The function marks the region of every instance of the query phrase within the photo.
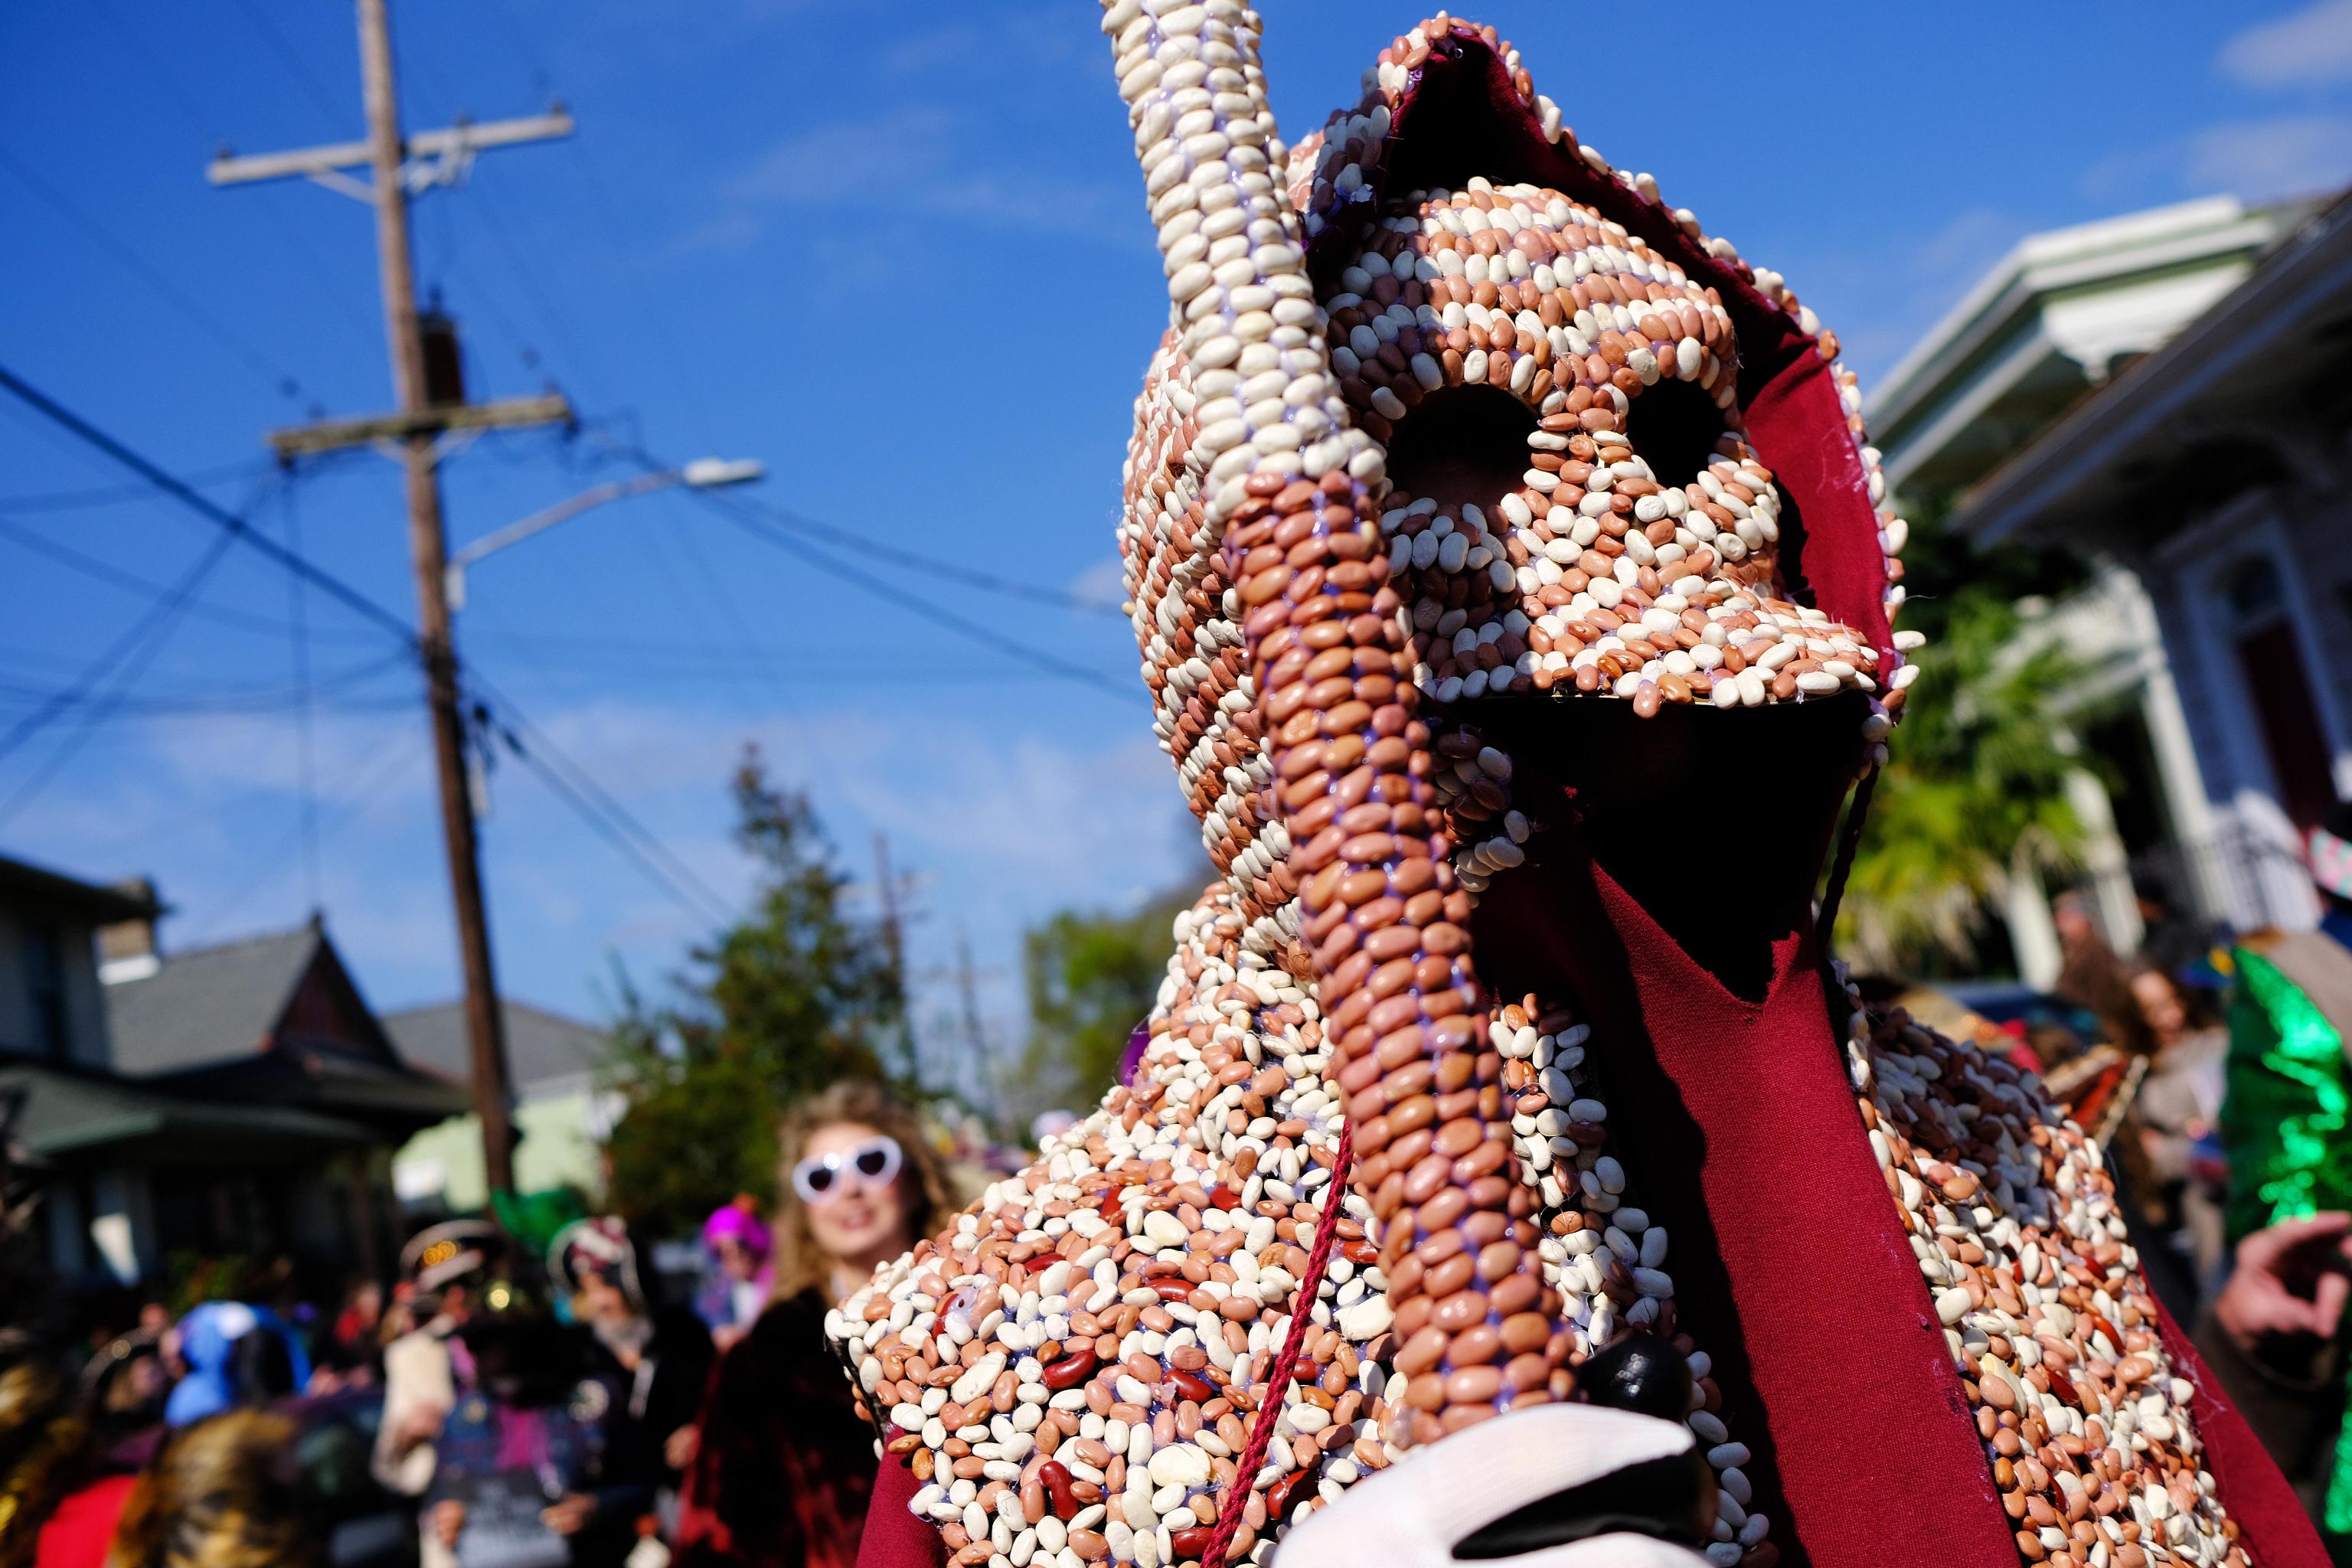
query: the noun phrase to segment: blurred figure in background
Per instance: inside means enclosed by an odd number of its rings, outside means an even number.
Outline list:
[[[2232,953],[2238,980],[2230,1005],[2222,1140],[2230,1174],[2226,1226],[2239,1266],[2216,1309],[2217,1321],[2250,1296],[2271,1304],[2305,1302],[2298,1331],[2231,1335],[2242,1352],[2216,1365],[2281,1468],[2312,1505],[2332,1552],[2352,1560],[2352,1449],[2338,1450],[2346,1398],[2344,1370],[2335,1341],[2344,1298],[2344,1210],[2352,1209],[2352,1078],[2345,1054],[2352,1035],[2352,806],[2339,805],[2307,840],[2307,863],[2325,911],[2318,931],[2295,933],[2266,932],[2243,940]]]
[[[129,1492],[104,1557],[83,1557],[80,1543],[52,1559],[48,1539],[43,1541],[42,1568],[310,1568],[321,1560],[320,1534],[297,1467],[295,1424],[281,1416],[251,1410],[217,1415],[173,1433]]]
[[[620,1568],[635,1542],[637,1521],[651,1505],[650,1488],[611,1468],[612,1455],[628,1446],[616,1430],[626,1419],[627,1389],[583,1355],[585,1332],[567,1331],[524,1287],[509,1279],[492,1279],[457,1334],[463,1355],[456,1400],[434,1440],[435,1468],[422,1517],[424,1565],[495,1563],[513,1568]]]
[[[383,1352],[384,1397],[373,1466],[379,1480],[391,1491],[411,1497],[423,1496],[433,1480],[436,1461],[434,1443],[455,1401],[464,1348],[457,1336],[472,1310],[472,1290],[482,1283],[485,1268],[505,1250],[502,1235],[489,1223],[451,1220],[419,1232],[402,1251],[400,1265],[408,1294],[405,1310],[415,1325],[387,1342]]]
[[[742,1194],[713,1212],[704,1226],[703,1239],[716,1267],[698,1307],[719,1350],[730,1349],[755,1321],[767,1303],[773,1275],[770,1261],[772,1245],[769,1228],[759,1218],[756,1203],[749,1194]]]
[[[695,1420],[711,1370],[713,1352],[710,1332],[692,1311],[650,1301],[638,1268],[638,1252],[621,1220],[607,1216],[578,1220],[556,1234],[550,1247],[549,1270],[572,1321],[590,1335],[585,1370],[620,1389],[623,1400],[605,1423],[601,1483],[614,1507],[621,1504],[623,1488],[643,1494],[643,1517],[654,1516],[664,1493],[673,1493],[696,1447]]]
[[[265,1405],[304,1391],[311,1373],[308,1355],[290,1326],[271,1310],[236,1301],[212,1301],[193,1309],[178,1324],[179,1354],[188,1370],[171,1392],[163,1409],[166,1424],[177,1428],[235,1407]]]
[[[161,1434],[173,1375],[163,1356],[161,1331],[142,1327],[115,1339],[99,1352],[85,1367],[82,1377],[85,1415],[90,1425],[93,1451],[104,1464],[119,1468],[135,1469],[144,1465]]]
[[[331,1323],[319,1359],[324,1368],[331,1368],[340,1385],[358,1385],[374,1382],[378,1376],[383,1342],[384,1296],[382,1286],[373,1279],[362,1279],[350,1286],[343,1304]]]
[[[913,1116],[877,1084],[840,1083],[797,1108],[786,1121],[780,1142],[785,1192],[777,1218],[772,1299],[750,1332],[720,1363],[700,1425],[700,1447],[688,1474],[676,1559],[683,1568],[853,1568],[875,1473],[873,1426],[857,1415],[845,1373],[823,1342],[824,1312],[933,1228],[948,1210],[947,1189],[938,1156]]]
[[[2148,1063],[2116,1147],[2117,1161],[2157,1246],[2142,1260],[2168,1308],[2184,1321],[2192,1321],[2223,1261],[2225,1247],[2220,1194],[2200,1178],[2199,1145],[2214,1134],[2222,1104],[2228,1032],[2200,1015],[2202,1005],[2164,968],[2141,961],[2127,970],[2128,1009],[2113,1020],[2113,1038]]]
[[[94,1528],[84,1521],[98,1519],[96,1540],[101,1549],[129,1483],[122,1482],[102,1497],[84,1497],[89,1444],[75,1381],[61,1363],[30,1337],[0,1329],[0,1568],[30,1568],[52,1539],[79,1539]]]
[[[2061,942],[2062,967],[2051,992],[2059,998],[2086,1009],[2102,1019],[2111,1019],[2127,1012],[2131,1002],[2126,967],[2113,950],[2093,916],[2089,900],[2081,892],[2070,891],[2060,894],[2052,903],[2053,923]]]

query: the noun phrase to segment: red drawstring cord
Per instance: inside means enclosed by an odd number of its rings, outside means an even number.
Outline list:
[[[1269,1447],[1337,1237],[1352,1154],[1352,1126],[1343,1127],[1305,1272],[1295,1295],[1292,1321],[1286,1341],[1272,1364],[1227,1505],[1221,1509],[1213,1536],[1202,1557],[1202,1568],[1223,1568],[1226,1552],[1243,1520],[1247,1500],[1255,1493],[1255,1479]],[[1269,1517],[1268,1529],[1277,1522]]]

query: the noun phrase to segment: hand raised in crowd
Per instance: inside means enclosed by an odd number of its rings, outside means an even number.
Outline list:
[[[2250,1350],[2264,1347],[2308,1350],[2336,1334],[2352,1287],[2352,1213],[2326,1212],[2274,1224],[2247,1236],[2236,1248],[2236,1268],[2213,1306],[2214,1316],[2233,1339]]]
[[[395,1432],[395,1437],[403,1451],[436,1439],[443,1429],[448,1412],[438,1405],[424,1405],[412,1409],[404,1416]]]
[[[463,1530],[466,1510],[464,1503],[454,1500],[445,1500],[432,1505],[425,1517],[426,1528],[442,1547],[454,1551],[459,1535]]]
[[[541,1512],[541,1522],[558,1535],[568,1536],[577,1533],[588,1523],[595,1510],[594,1499],[583,1494],[573,1493],[565,1496]]]

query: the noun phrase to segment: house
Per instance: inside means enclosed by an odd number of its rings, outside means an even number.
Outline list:
[[[520,1140],[514,1155],[515,1185],[525,1194],[571,1187],[594,1202],[604,1191],[601,1146],[618,1113],[617,1098],[597,1083],[613,1050],[610,1037],[588,1024],[508,999],[502,1005],[509,1078],[514,1089],[513,1126]],[[420,1132],[397,1152],[392,1168],[394,1186],[404,1205],[461,1212],[479,1208],[488,1199],[479,1118],[468,1112]],[[454,1002],[386,1014],[382,1022],[405,1061],[457,1083],[468,1080],[469,1057],[463,1003]]]
[[[2080,882],[2113,943],[2128,952],[2141,940],[2140,895],[2155,896],[2204,920],[2236,926],[2294,918],[2298,871],[2280,862],[2273,837],[2249,834],[2238,815],[2213,810],[2205,752],[2214,739],[2193,721],[2207,652],[2171,637],[2137,549],[2137,519],[2119,529],[2120,540],[2053,518],[2043,526],[1989,528],[1985,504],[2046,440],[2138,380],[2149,357],[2166,355],[2255,280],[2315,216],[2309,202],[2253,208],[2220,195],[2034,236],[2019,244],[1925,335],[1872,395],[1865,409],[1891,484],[1913,521],[1986,543],[2003,538],[2073,551],[2086,567],[2084,585],[2054,602],[2024,605],[2032,641],[2063,646],[2084,674],[2057,701],[2067,729],[2060,742],[2099,763],[2070,779],[2070,797],[2088,835]],[[2021,974],[2039,984],[2054,978],[2059,956],[2043,889],[2020,881],[2004,910]]]
[[[1961,498],[1947,524],[1979,544],[2061,545],[2128,573],[2144,599],[2191,766],[2168,768],[2166,783],[2182,888],[2207,914],[2234,926],[2309,926],[2319,913],[2299,857],[2302,834],[2352,792],[2352,416],[2340,369],[2352,342],[2352,196],[2295,216],[2242,279],[2155,349],[2064,414]]]
[[[227,1159],[197,1170],[163,1163],[150,1173],[157,1245],[165,1256],[183,1250],[207,1256],[277,1249],[312,1262],[369,1267],[395,1250],[404,1232],[391,1190],[390,1155],[409,1135],[464,1106],[464,1089],[406,1064],[361,994],[318,917],[289,931],[183,952],[163,952],[151,917],[126,921],[102,933],[102,977],[114,1071],[142,1088],[194,1102],[277,1112],[333,1126],[341,1135],[331,1152],[320,1147],[299,1181],[278,1162]]]
[[[174,1255],[286,1257],[326,1273],[377,1268],[400,1240],[389,1178],[390,1151],[417,1127],[446,1116],[464,1097],[401,1063],[318,925],[249,943],[166,956],[153,942],[163,907],[147,883],[102,888],[16,860],[0,858],[0,1094],[18,1103],[16,1130],[46,1168],[40,1218],[52,1266],[76,1283],[131,1285],[161,1276]]]

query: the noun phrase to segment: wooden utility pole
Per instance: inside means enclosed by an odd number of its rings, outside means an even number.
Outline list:
[[[901,1005],[900,1030],[901,1066],[910,1086],[919,1077],[914,1038],[910,1019],[912,1004],[910,978],[906,966],[903,928],[898,902],[897,882],[891,866],[887,836],[878,832],[874,836],[877,894],[882,918],[882,931],[894,978],[900,992]]]
[[[403,139],[384,0],[357,0],[366,141],[250,157],[221,156],[207,174],[219,186],[298,175],[369,203],[374,211],[381,289],[397,406],[392,415],[327,422],[268,435],[281,459],[363,444],[395,453],[404,470],[410,544],[420,609],[419,633],[445,838],[460,947],[473,1102],[481,1124],[487,1187],[494,1194],[513,1191],[509,1079],[480,871],[477,825],[467,773],[458,673],[446,587],[446,543],[437,474],[445,432],[572,423],[571,406],[558,395],[477,405],[436,398],[428,382],[426,349],[416,304],[407,209],[412,180],[446,184],[462,176],[479,150],[569,135],[572,122],[559,106],[541,118],[446,128]],[[363,184],[343,171],[363,166],[373,177]]]
[[[1003,1114],[1005,1085],[1001,1065],[996,1059],[981,1015],[977,989],[979,973],[974,966],[968,934],[959,923],[957,934],[957,963],[956,978],[961,1003],[962,1028],[970,1057],[981,1075],[982,1090],[988,1098],[992,1118]]]
[[[509,1073],[479,868],[477,824],[467,777],[456,660],[445,586],[446,544],[438,479],[437,433],[419,430],[403,441],[410,544],[420,609],[420,632],[446,848],[455,904],[464,980],[472,1093],[482,1131],[487,1188],[493,1194],[513,1191]],[[403,144],[384,0],[358,0],[362,67],[383,300],[398,409],[408,416],[427,406],[424,347],[416,310]]]

